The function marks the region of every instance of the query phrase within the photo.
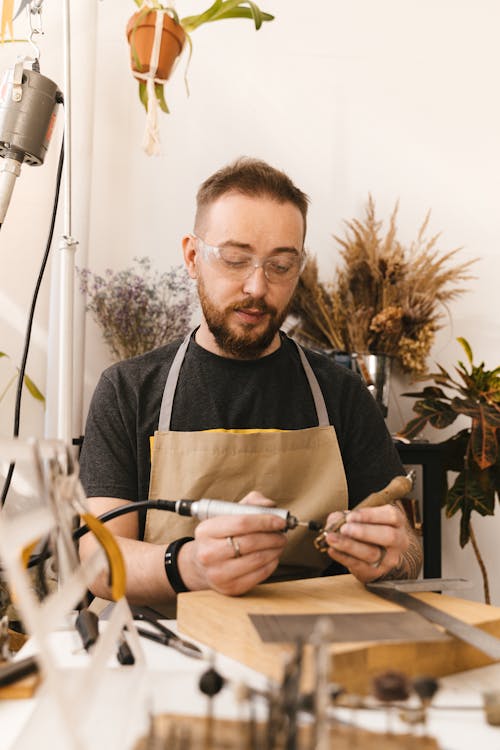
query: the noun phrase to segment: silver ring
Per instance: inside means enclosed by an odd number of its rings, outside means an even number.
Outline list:
[[[379,558],[374,562],[369,565],[374,568],[379,568],[385,557],[388,549],[382,546],[378,545],[380,552]]]
[[[237,540],[231,536],[228,536],[226,539],[228,543],[232,548],[234,552],[234,558],[238,558],[242,555],[239,544]]]

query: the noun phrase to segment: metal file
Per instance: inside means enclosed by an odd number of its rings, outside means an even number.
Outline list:
[[[474,647],[496,661],[500,660],[500,639],[433,606],[411,595],[410,591],[437,591],[454,590],[466,587],[466,582],[462,579],[425,579],[414,581],[386,581],[378,583],[366,584],[367,590],[386,600],[399,605],[406,609],[417,613],[429,621],[444,628],[449,634]]]

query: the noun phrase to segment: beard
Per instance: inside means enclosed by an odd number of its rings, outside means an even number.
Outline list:
[[[258,358],[268,349],[288,314],[290,303],[280,311],[258,299],[251,297],[222,309],[217,308],[210,300],[202,280],[198,277],[198,293],[203,314],[209,329],[221,351],[233,357],[243,359],[251,359]],[[241,323],[234,330],[230,326],[230,317],[235,310],[243,310],[245,309],[253,309],[268,315],[267,325],[264,330],[256,331],[256,325]]]

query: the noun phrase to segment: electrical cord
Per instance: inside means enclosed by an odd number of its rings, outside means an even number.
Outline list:
[[[149,500],[145,501],[140,501],[117,507],[97,517],[98,520],[103,523],[125,514],[143,509],[148,509],[165,510],[171,512],[175,512],[176,502],[167,500]],[[73,539],[76,541],[91,530],[85,523],[73,532]]]
[[[19,372],[16,393],[13,433],[14,438],[19,437],[20,415],[23,387],[30,344],[34,316],[39,292],[45,271],[52,243],[57,213],[64,159],[64,136],[62,138],[56,181],[56,188],[48,237],[44,254],[33,294],[29,312],[28,321],[25,337],[23,354]],[[11,462],[9,466],[3,488],[0,502],[3,507],[10,487],[15,466],[15,462]],[[59,101],[63,102],[63,97],[61,96]]]
[[[171,512],[175,512],[176,501],[162,500],[149,500],[145,501],[140,501],[119,506],[97,517],[97,520],[104,523],[118,517],[135,511],[139,511],[143,509],[150,509],[163,510]],[[31,556],[27,565],[28,568],[40,565],[51,553],[47,542],[45,542],[41,552]],[[84,524],[73,531],[73,540],[77,541],[91,530],[87,524]]]

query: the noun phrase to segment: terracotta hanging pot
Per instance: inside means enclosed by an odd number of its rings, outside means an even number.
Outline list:
[[[154,40],[157,11],[152,10],[146,13],[142,11],[137,12],[129,19],[126,30],[127,38],[130,46],[132,70],[144,74],[149,72],[151,53]],[[162,13],[163,23],[157,70],[155,77],[161,80],[167,80],[177,58],[182,51],[186,36],[183,28],[166,13]]]

